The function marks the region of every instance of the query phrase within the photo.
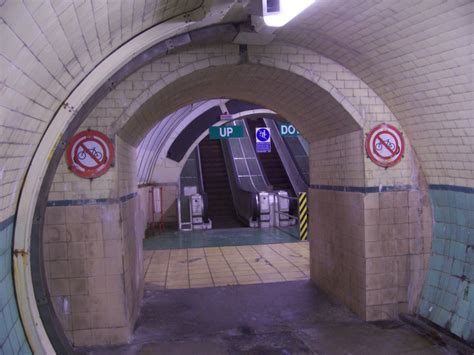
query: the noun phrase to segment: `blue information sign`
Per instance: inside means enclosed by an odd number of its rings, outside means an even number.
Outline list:
[[[266,153],[271,152],[271,133],[269,129],[264,127],[257,127],[255,132],[256,136],[256,152],[259,153]]]

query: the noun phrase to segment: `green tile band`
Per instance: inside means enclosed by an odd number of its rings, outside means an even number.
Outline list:
[[[12,252],[14,217],[13,215],[0,223],[0,353],[5,354],[31,354],[30,348],[27,342],[21,321],[19,315],[14,290],[12,271]]]

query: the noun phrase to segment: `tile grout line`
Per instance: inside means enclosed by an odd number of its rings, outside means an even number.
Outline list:
[[[221,252],[225,261],[226,261],[226,263],[231,271],[234,278],[237,283],[239,284],[239,282],[236,275],[235,274],[235,273],[229,262],[226,257],[224,252],[222,250],[220,246],[219,249]],[[234,248],[236,247],[231,247]]]
[[[209,275],[210,275],[213,286],[214,287],[216,287],[213,276],[212,275],[211,269],[209,265],[209,263],[207,257],[207,253],[205,251],[206,248],[203,248],[204,258],[206,262],[207,268],[208,266]]]
[[[205,253],[204,248],[197,248],[202,250],[202,260],[204,261],[207,268],[207,273],[206,273],[211,279],[212,285],[214,285],[209,266],[207,262],[206,254]],[[198,288],[204,287],[204,288],[208,287],[212,287],[210,286],[199,286]],[[191,275],[189,272],[190,277],[190,281],[191,281],[191,276]],[[201,275],[204,273],[198,273],[197,274]],[[192,288],[191,283],[191,282],[190,282],[190,288]],[[200,280],[199,276],[196,280]],[[192,250],[196,250],[196,248],[191,248],[193,249]],[[187,249],[189,254],[189,250],[191,250],[191,249]],[[198,281],[197,283],[199,283]],[[201,260],[201,257],[200,258]]]
[[[220,257],[222,257],[230,270],[232,274],[233,276],[234,274],[232,268],[230,267],[226,259],[224,254],[221,249],[221,247],[214,247],[218,249],[220,253]],[[235,276],[234,277],[235,279]]]
[[[252,270],[260,281],[262,284],[263,282],[263,281],[256,271],[252,266],[241,252],[238,247],[236,248],[239,253],[242,257]]]
[[[300,251],[292,249],[284,243],[283,246],[291,252],[300,254],[304,259],[304,256]],[[292,262],[288,259],[287,260],[291,263],[301,271],[306,277],[306,273],[302,270],[301,269],[301,268]],[[283,256],[284,257],[286,258],[287,257]]]
[[[144,274],[145,276],[145,278],[147,274],[150,266],[153,260],[154,254],[155,256],[156,251],[154,250],[151,257],[150,258],[150,259],[147,266]]]
[[[168,254],[168,261],[166,271],[165,278],[165,282],[164,289],[169,289],[167,288],[168,280],[168,275],[169,267],[171,260],[171,253],[172,249],[169,249]]]
[[[282,274],[279,269],[278,269],[269,261],[255,249],[254,250],[260,255],[261,255],[262,259],[263,257],[265,261],[270,264],[272,268],[276,270],[279,275],[280,273],[280,275],[286,282],[286,279]],[[269,247],[269,245],[264,245],[264,247]],[[269,248],[272,250],[274,250],[271,247]],[[253,249],[253,246],[252,247]]]
[[[301,273],[303,273],[304,276],[306,276],[305,272],[304,272],[296,265],[290,260],[288,259],[283,255],[276,250],[274,249],[270,246],[270,250],[271,249],[276,253],[282,257],[292,265],[298,269]],[[285,248],[289,249],[291,252],[292,250],[286,247],[286,245],[285,244]],[[286,279],[283,275],[282,276]]]
[[[189,248],[187,248],[186,251],[186,264],[187,274],[188,288],[192,287],[191,286],[190,279],[189,260]]]

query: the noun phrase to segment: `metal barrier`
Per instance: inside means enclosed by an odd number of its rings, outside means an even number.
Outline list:
[[[282,215],[288,217],[290,221],[289,225],[294,225],[298,221],[298,217],[286,212],[281,212],[279,208],[278,209],[276,212],[277,213],[280,215]],[[293,200],[297,201],[298,199],[299,198],[289,196],[287,195],[279,195],[278,198],[285,199],[292,201]]]

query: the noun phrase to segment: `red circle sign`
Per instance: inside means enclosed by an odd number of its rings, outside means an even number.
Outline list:
[[[405,146],[403,135],[398,129],[391,125],[386,123],[375,126],[367,135],[365,144],[365,148],[369,158],[377,165],[386,168],[396,165],[403,157]]]
[[[96,178],[104,174],[110,168],[114,154],[114,150],[111,140],[104,134],[94,130],[85,130],[73,136],[68,144],[66,155],[66,160],[69,168],[78,176],[86,178]]]

